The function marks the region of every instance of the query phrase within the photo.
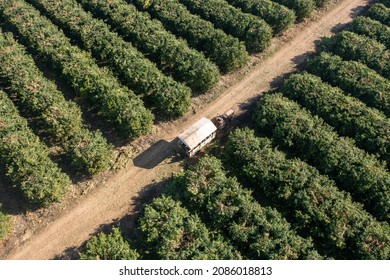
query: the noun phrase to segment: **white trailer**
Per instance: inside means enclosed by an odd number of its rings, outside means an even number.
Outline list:
[[[198,121],[178,136],[178,144],[186,153],[190,158],[203,147],[214,139],[216,135],[217,128],[212,121],[204,117]]]

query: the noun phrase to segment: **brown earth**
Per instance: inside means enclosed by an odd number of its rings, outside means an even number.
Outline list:
[[[341,27],[359,13],[370,0],[343,0],[331,6],[328,11],[320,12],[311,20],[302,23],[288,31],[284,37],[275,39],[266,57],[259,57],[253,56],[249,66],[237,72],[223,77],[221,83],[214,92],[202,97],[194,99],[193,112],[174,122],[164,123],[156,125],[152,134],[136,141],[132,146],[141,146],[144,151],[136,156],[132,162],[124,162],[122,167],[115,171],[107,172],[96,177],[84,184],[84,188],[79,195],[76,190],[68,197],[67,204],[62,204],[55,206],[52,214],[49,210],[38,218],[29,220],[39,224],[28,231],[23,224],[26,219],[15,217],[15,228],[24,228],[23,234],[16,234],[3,245],[0,258],[9,259],[51,259],[70,248],[78,247],[95,233],[102,224],[109,224],[134,211],[135,202],[145,186],[151,185],[160,180],[171,176],[172,172],[180,170],[181,162],[177,161],[175,149],[176,145],[175,137],[182,131],[203,116],[211,118],[231,108],[238,112],[245,111],[249,104],[262,93],[271,89],[287,74],[297,70],[297,68],[314,49],[315,41]],[[122,159],[128,160],[127,151],[124,151]],[[45,222],[39,221],[45,218]]]

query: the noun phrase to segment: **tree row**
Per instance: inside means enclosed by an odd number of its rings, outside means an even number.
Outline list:
[[[364,35],[369,37],[385,45],[390,50],[390,27],[368,17],[363,16],[359,16],[352,21],[351,27],[351,31],[357,34]]]
[[[211,230],[220,233],[230,241],[245,258],[250,259],[322,259],[313,247],[311,240],[302,238],[293,230],[288,222],[274,208],[263,207],[253,199],[251,192],[241,186],[234,177],[228,178],[219,159],[206,156],[183,173],[176,174],[172,182],[170,182],[165,193],[182,202],[192,212],[197,214]]]
[[[260,138],[255,136],[253,131],[248,129],[238,129],[229,135],[229,139],[225,147],[223,155],[227,165],[245,186],[254,190],[258,197],[265,198],[286,216],[287,220],[304,236],[308,235],[313,238],[314,243],[322,254],[338,259],[388,259],[390,255],[390,226],[385,222],[380,223],[364,210],[361,204],[353,202],[348,194],[338,189],[335,183],[326,176],[322,175],[313,167],[298,159],[288,159],[284,153],[272,147],[271,141],[267,138]]]
[[[273,0],[273,1],[285,6],[295,11],[296,14],[298,19],[300,20],[304,18],[309,17],[315,8],[316,6],[316,1],[318,1],[319,5],[321,1],[323,1],[324,0]]]
[[[114,0],[110,1],[100,0],[79,0],[85,9],[90,11],[96,16],[108,22],[112,27],[112,29],[119,33],[123,38],[129,41],[141,51],[150,59],[156,63],[165,73],[170,74],[177,80],[187,84],[194,91],[205,92],[215,86],[220,77],[219,71],[216,65],[205,58],[203,54],[195,50],[188,47],[187,43],[183,40],[178,39],[171,33],[165,30],[164,26],[157,20],[152,20],[148,13],[138,11],[133,5],[129,4],[124,0]]]
[[[104,170],[108,168],[113,154],[112,148],[103,137],[100,132],[92,132],[85,128],[82,123],[82,118],[80,109],[74,102],[66,101],[61,92],[59,92],[54,83],[48,80],[36,66],[32,57],[28,55],[24,47],[17,43],[10,33],[4,33],[0,32],[0,79],[17,101],[20,110],[31,119],[33,119],[33,126],[36,133],[46,135],[50,138],[47,142],[53,145],[59,145],[62,149],[62,153],[66,155],[73,168],[77,171],[87,172],[91,174]]]
[[[323,119],[329,124],[334,127],[339,134],[343,136],[348,136],[354,139],[359,147],[373,154],[379,154],[390,166],[390,120],[378,110],[370,108],[360,101],[352,97],[346,95],[339,89],[331,86],[325,83],[318,77],[307,73],[291,75],[284,83],[281,92],[290,99],[296,101],[304,107],[308,109],[312,114],[317,115]]]
[[[367,16],[384,24],[388,26],[390,26],[390,6],[388,2],[382,1],[380,1],[384,3],[379,3],[372,5],[368,11],[367,12]],[[387,6],[387,7],[384,5],[385,3]]]
[[[390,81],[384,78],[376,72],[360,62],[343,60],[338,56],[323,52],[307,62],[306,69],[307,71],[322,78],[322,80],[332,85],[340,88],[349,94],[359,99],[368,105],[381,111],[388,117],[390,117]]]
[[[191,213],[178,202],[169,197],[163,196],[154,199],[152,203],[146,205],[143,214],[140,218],[140,228],[142,236],[142,246],[147,253],[146,258],[151,259],[176,260],[199,260],[242,259],[241,255],[234,249],[232,245],[221,236],[210,231],[200,219],[197,215]]]
[[[378,161],[376,157],[368,154],[355,146],[354,141],[348,138],[340,137],[333,128],[326,124],[319,117],[314,116],[294,102],[284,97],[280,94],[268,94],[260,100],[255,115],[255,125],[260,130],[268,132],[277,143],[289,148],[301,158],[314,166],[321,172],[328,175],[338,183],[339,187],[349,192],[355,201],[362,202],[368,211],[380,220],[390,220],[390,174],[384,165]]]
[[[380,0],[377,2],[381,3],[387,7],[390,7],[390,0]]]
[[[219,28],[225,31],[226,33],[238,38],[245,43],[246,49],[251,53],[260,52],[266,49],[270,44],[272,37],[272,29],[265,21],[251,14],[245,13],[238,9],[230,5],[224,0],[178,0],[185,5],[191,13],[200,15],[204,19],[213,23],[215,27]]]
[[[291,10],[284,6],[272,1],[268,0],[227,0],[227,2],[236,7],[241,9],[243,12],[250,13],[262,19],[266,22],[272,27],[274,36],[275,35],[279,34],[286,30],[294,23],[296,19],[295,12]]]
[[[6,25],[19,35],[21,40],[35,53],[39,55],[43,58],[61,73],[63,77],[69,84],[81,97],[89,100],[90,104],[105,117],[106,120],[114,125],[120,133],[128,137],[136,137],[142,134],[149,132],[153,123],[153,116],[150,111],[145,108],[143,102],[131,91],[121,85],[118,81],[107,69],[98,67],[96,63],[89,54],[70,44],[70,40],[53,24],[47,19],[39,14],[39,12],[23,0],[0,0],[0,12],[2,16],[6,21]]]
[[[161,196],[146,204],[139,219],[139,237],[133,240],[128,240],[124,238],[125,232],[120,231],[119,227],[115,227],[108,233],[102,232],[90,239],[80,254],[80,259],[91,260],[101,259],[108,260],[124,260],[147,259],[178,260],[236,260],[241,259],[241,255],[233,247],[229,242],[225,241],[223,237],[210,231],[202,222],[197,215],[192,214],[178,202],[167,196]]]
[[[91,14],[86,12],[80,4],[75,0],[67,0],[56,2],[49,0],[29,0],[54,22],[62,28],[70,37],[79,41],[84,48],[92,53],[99,61],[103,61],[108,64],[111,69],[120,79],[128,87],[138,94],[143,95],[143,99],[145,103],[155,108],[160,112],[169,117],[182,115],[189,110],[190,102],[191,90],[182,84],[178,83],[171,78],[161,73],[154,64],[147,59],[135,48],[129,42],[125,42],[118,34],[110,31],[107,25],[104,21],[93,18]]]
[[[47,205],[53,202],[60,201],[65,194],[71,182],[67,175],[61,172],[57,165],[49,158],[49,150],[29,128],[26,120],[20,116],[17,109],[4,91],[0,91],[0,172],[5,175],[5,178],[11,187],[15,188],[28,203],[42,205]]]
[[[140,254],[138,253],[136,249],[132,248],[127,240],[123,237],[124,233],[117,227],[113,227],[111,231],[108,233],[101,232],[91,238],[86,244],[84,249],[80,254],[80,259],[83,260],[136,260],[140,258]]]
[[[390,51],[382,44],[368,37],[348,31],[343,31],[329,38],[325,38],[318,44],[317,49],[319,51],[326,51],[338,55],[347,60],[353,60],[361,62],[379,73],[386,78],[390,78]]]
[[[238,39],[226,34],[222,30],[214,28],[213,24],[200,18],[199,16],[191,14],[186,7],[178,2],[178,0],[157,0],[145,2],[142,0],[126,0],[130,3],[134,4],[138,9],[147,11],[152,17],[157,19],[162,22],[165,28],[180,37],[185,39],[190,46],[205,53],[206,56],[219,66],[220,70],[224,73],[237,69],[245,65],[248,60],[248,54],[243,43],[239,42]]]

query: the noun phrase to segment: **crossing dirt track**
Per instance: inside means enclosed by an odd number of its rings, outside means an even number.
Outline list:
[[[273,55],[257,65],[239,81],[227,89],[214,101],[206,105],[195,114],[165,130],[161,129],[157,132],[155,139],[161,139],[140,155],[128,166],[108,178],[105,183],[79,199],[70,207],[64,210],[61,215],[2,257],[9,259],[50,259],[63,252],[68,248],[80,246],[87,239],[103,224],[108,224],[132,211],[132,203],[144,186],[151,184],[166,175],[178,169],[178,165],[167,163],[164,159],[171,157],[173,153],[173,141],[179,133],[203,116],[210,118],[231,108],[238,109],[240,105],[255,97],[260,93],[270,89],[270,85],[276,78],[293,71],[303,61],[310,51],[314,51],[314,43],[322,37],[330,34],[332,29],[350,21],[355,16],[357,11],[369,2],[364,0],[344,0],[333,6],[331,10],[319,19],[311,22],[306,26],[290,41],[283,44]]]

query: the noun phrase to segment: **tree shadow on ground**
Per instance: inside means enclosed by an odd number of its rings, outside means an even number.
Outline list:
[[[290,60],[294,63],[294,67],[292,71],[286,72],[281,75],[274,77],[270,83],[271,90],[268,92],[277,92],[279,87],[280,88],[283,84],[284,80],[288,78],[290,75],[303,71],[308,60],[316,55],[316,52],[310,51],[309,51],[302,54],[295,56]],[[315,40],[315,44],[319,44],[317,42],[321,40],[317,40],[316,42]]]
[[[369,5],[358,6],[352,9],[350,15],[353,18],[364,15],[366,11],[371,7],[369,6],[375,2],[376,1],[369,1]],[[331,28],[331,32],[335,34],[344,30],[348,30],[350,29],[351,23],[340,23]]]
[[[140,154],[136,156],[133,160],[134,165],[146,169],[152,169],[168,158],[170,158],[172,163],[181,159],[177,155],[180,151],[180,150],[177,144],[177,137],[170,142],[162,139],[151,145],[148,149],[144,151]]]

